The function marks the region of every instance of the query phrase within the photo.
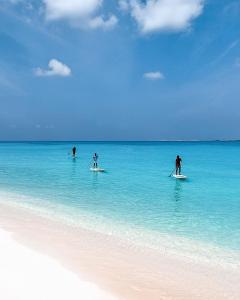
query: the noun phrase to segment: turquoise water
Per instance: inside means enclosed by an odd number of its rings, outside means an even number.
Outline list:
[[[145,142],[89,143],[83,142],[75,144],[78,150],[77,159],[73,160],[69,154],[73,143],[0,143],[0,188],[2,192],[7,192],[26,196],[17,200],[21,204],[47,212],[54,217],[60,216],[68,222],[81,225],[96,230],[103,231],[129,238],[134,237],[145,239],[145,243],[158,243],[157,236],[172,236],[210,244],[223,249],[240,251],[240,142]],[[183,159],[183,168],[182,173],[190,178],[185,181],[181,181],[168,177],[173,168],[176,154],[180,155]],[[99,165],[108,171],[105,173],[94,173],[89,170],[92,156],[95,151],[99,154]],[[4,201],[12,201],[9,197]]]

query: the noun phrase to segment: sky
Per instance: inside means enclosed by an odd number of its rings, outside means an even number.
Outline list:
[[[148,141],[163,140],[191,140],[240,139],[240,0],[0,0],[0,140],[144,140]]]

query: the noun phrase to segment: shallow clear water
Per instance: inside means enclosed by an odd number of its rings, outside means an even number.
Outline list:
[[[0,191],[22,194],[29,197],[19,199],[19,204],[24,203],[32,207],[41,209],[53,216],[66,217],[66,221],[83,225],[89,228],[127,237],[135,237],[145,239],[146,243],[158,243],[157,236],[174,236],[210,244],[225,249],[240,251],[240,142],[149,142],[129,143],[125,142],[109,143],[75,143],[78,150],[77,159],[73,160],[69,154],[73,144],[61,142],[57,143],[0,143]],[[190,178],[185,181],[181,181],[168,177],[174,167],[174,161],[177,153],[183,158],[183,168],[182,173]],[[99,153],[99,165],[108,171],[105,173],[94,173],[90,171],[91,161],[94,152]],[[10,201],[9,197],[4,201]]]

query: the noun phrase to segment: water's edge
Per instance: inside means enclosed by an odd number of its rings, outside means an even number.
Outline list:
[[[137,247],[147,247],[154,250],[188,261],[221,267],[226,269],[239,270],[240,266],[240,252],[222,247],[217,247],[216,245],[196,240],[169,234],[165,232],[156,232],[147,230],[144,228],[135,229],[130,227],[129,224],[113,223],[113,220],[108,220],[103,217],[83,211],[80,213],[74,214],[74,210],[63,204],[54,205],[53,203],[43,199],[37,199],[45,205],[36,205],[36,199],[22,194],[17,194],[12,192],[0,191],[0,204],[18,209],[24,210],[28,213],[51,220],[60,222],[65,225],[75,228],[80,228],[121,239],[131,243]]]

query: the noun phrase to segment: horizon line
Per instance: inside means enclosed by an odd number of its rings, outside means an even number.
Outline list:
[[[29,139],[23,140],[0,140],[0,143],[35,143],[48,142],[57,143],[66,142],[71,143],[69,142],[76,143],[80,142],[91,143],[113,143],[130,142],[130,143],[139,142],[152,143],[157,142],[155,143],[162,142],[239,142],[240,138],[238,139],[188,139],[182,139],[184,140],[179,139],[173,140],[168,140],[164,139],[162,140],[27,140]]]

